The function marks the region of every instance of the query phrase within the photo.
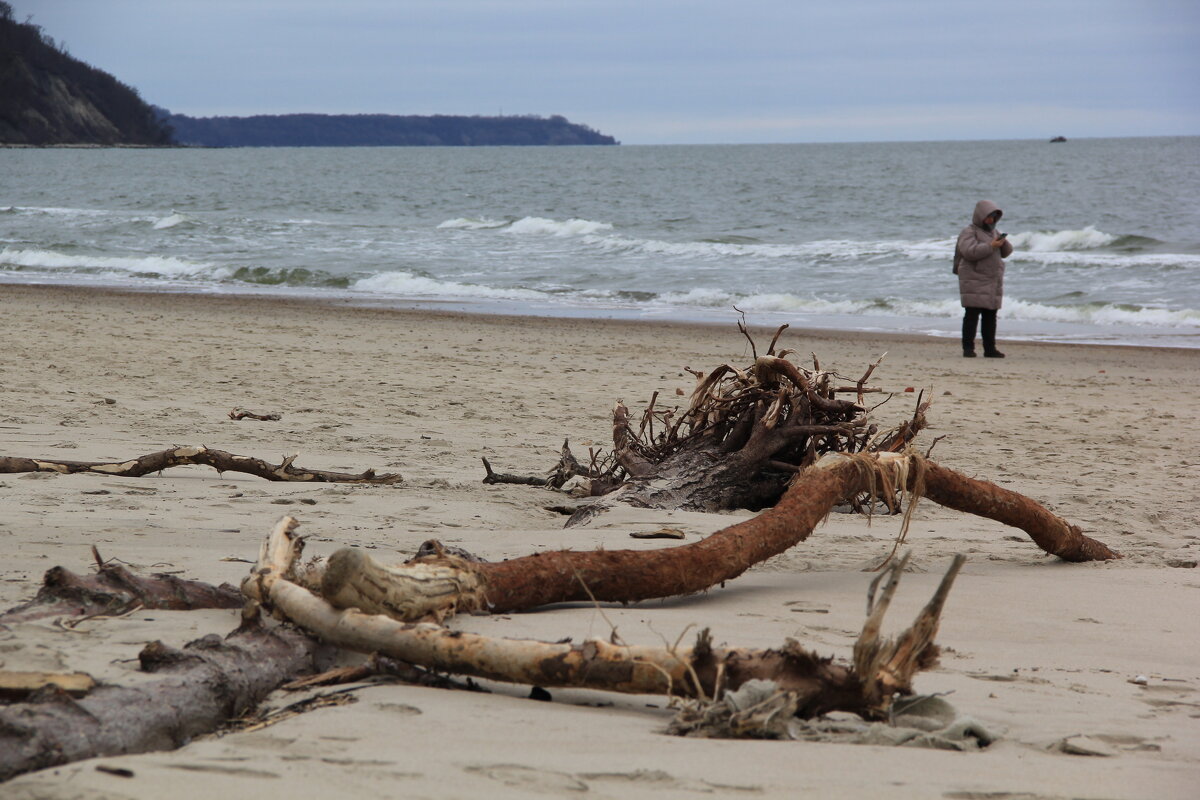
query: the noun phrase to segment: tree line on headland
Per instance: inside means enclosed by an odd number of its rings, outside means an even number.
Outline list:
[[[243,117],[219,117],[197,118],[172,114],[165,119],[173,127],[176,140],[183,145],[221,147],[302,146],[469,146],[492,145],[607,145],[618,144],[614,138],[556,115],[545,118],[538,116],[428,116],[369,114],[350,115],[289,114]]]
[[[468,146],[491,145],[614,145],[618,141],[587,126],[570,122],[562,116],[430,116],[297,114],[199,118],[173,113],[146,103],[134,89],[109,74],[71,56],[63,46],[30,21],[16,22],[10,3],[0,0],[0,145],[59,146],[63,145],[248,147],[291,146]]]

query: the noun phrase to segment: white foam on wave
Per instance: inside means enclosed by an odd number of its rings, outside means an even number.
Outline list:
[[[798,254],[796,248],[788,245],[756,244],[692,241],[676,242],[657,240],[635,239],[617,236],[600,236],[591,235],[583,237],[585,243],[603,250],[613,252],[639,252],[647,254],[705,258],[710,257],[735,257],[756,255],[766,257],[794,256]]]
[[[958,298],[918,300],[892,298],[882,299],[828,299],[798,296],[786,293],[765,293],[746,295],[714,288],[695,288],[687,292],[665,293],[658,298],[659,303],[672,306],[711,308],[729,308],[733,306],[749,311],[829,315],[874,315],[928,318],[955,318],[961,316],[962,308]],[[1099,303],[1076,305],[1052,305],[1006,298],[1001,315],[1014,320],[1084,324],[1103,326],[1126,326],[1188,328],[1200,325],[1200,310],[1192,309],[1173,310]]]
[[[549,299],[546,294],[532,290],[513,288],[502,288],[438,280],[404,271],[380,273],[354,282],[349,288],[353,291],[406,296],[475,298],[534,301]]]
[[[739,243],[704,241],[687,241],[677,242],[616,236],[587,236],[582,240],[587,244],[609,252],[638,253],[700,259],[742,258],[787,259],[814,261],[851,262],[871,259],[900,257],[925,260],[948,258],[947,253],[953,251],[954,241],[949,239],[925,240],[883,240],[879,241],[823,240],[791,244],[763,243]]]
[[[872,308],[878,309],[878,305],[871,301],[849,300],[830,300],[792,295],[787,293],[764,293],[749,295],[709,288],[697,288],[681,293],[666,293],[660,296],[659,301],[665,304],[709,308],[728,308],[734,306],[748,311],[829,314],[861,314]]]
[[[92,217],[110,216],[112,212],[102,210],[65,207],[34,207],[12,206],[8,210],[15,213],[38,214],[57,216],[69,216]]]
[[[575,218],[562,221],[537,217],[525,217],[512,223],[506,228],[507,232],[517,234],[551,235],[560,237],[583,236],[614,229],[610,223],[599,222]]]
[[[182,224],[191,223],[193,220],[186,216],[176,212],[175,212],[154,222],[153,229],[160,230],[172,228]]]
[[[119,257],[62,254],[51,251],[5,248],[0,254],[0,266],[13,266],[59,272],[106,273],[117,275],[157,275],[170,278],[199,277],[218,279],[228,278],[231,273],[227,268],[201,262],[193,262],[166,256]]]
[[[1123,325],[1154,327],[1189,327],[1200,325],[1200,310],[1192,309],[1172,310],[1168,309],[1095,303],[1070,306],[1047,305],[1007,299],[1002,313],[1016,319],[1093,324],[1102,326]]]
[[[1180,269],[1185,270],[1200,270],[1200,255],[1176,253],[1144,253],[1138,254],[1085,251],[1028,251],[1016,250],[1006,261],[1013,263],[1036,263],[1048,266],[1068,266],[1114,268],[1118,269],[1129,268],[1145,270]]]
[[[438,229],[461,229],[470,230],[491,229],[502,228],[510,223],[506,220],[499,220],[488,218],[460,218],[462,217],[444,221],[437,226]]]
[[[1044,231],[1021,232],[1013,234],[1010,238],[1014,248],[1037,252],[1056,252],[1086,250],[1106,247],[1116,241],[1119,237],[1099,231],[1093,226],[1088,226],[1080,230]]]

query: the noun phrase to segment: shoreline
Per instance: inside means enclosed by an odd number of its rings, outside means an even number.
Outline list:
[[[916,448],[948,468],[1023,493],[1123,554],[1119,561],[1070,564],[1045,555],[1021,531],[924,501],[915,506],[906,544],[913,557],[884,625],[888,634],[910,624],[956,553],[968,555],[942,616],[940,665],[918,675],[917,692],[939,694],[1000,739],[982,751],[964,752],[813,742],[690,739],[665,734],[674,711],[664,698],[552,688],[550,702],[531,699],[531,687],[483,682],[490,695],[378,681],[271,698],[273,709],[332,691],[354,701],[301,713],[258,730],[199,736],[176,750],[93,759],[30,773],[0,786],[5,798],[111,796],[143,800],[257,796],[269,790],[298,797],[520,797],[574,793],[651,800],[709,794],[762,798],[887,796],[897,798],[1012,796],[1169,800],[1191,798],[1200,775],[1200,730],[1197,726],[1200,530],[1194,493],[1200,474],[1193,422],[1200,414],[1192,350],[1005,342],[1006,360],[962,359],[957,345],[930,336],[787,329],[778,344],[854,382],[886,351],[867,383],[894,395],[869,395],[881,430],[908,419],[920,392],[934,401]],[[696,379],[685,371],[750,364],[751,345],[736,327],[643,321],[491,316],[447,310],[402,311],[306,300],[8,285],[0,289],[7,326],[0,354],[0,455],[88,461],[129,458],[196,443],[273,462],[297,453],[296,466],[345,472],[400,472],[404,482],[389,486],[278,483],[191,465],[137,478],[47,473],[0,474],[0,609],[32,599],[47,569],[93,570],[92,546],[139,574],[165,572],[214,584],[240,584],[270,527],[285,513],[299,518],[309,557],[357,546],[386,562],[404,560],[431,537],[494,561],[557,549],[656,549],[671,545],[630,535],[668,528],[684,532],[684,545],[752,515],[747,511],[704,513],[620,507],[576,528],[563,528],[563,494],[538,487],[484,484],[481,457],[509,475],[545,475],[567,438],[577,457],[611,445],[613,401],[641,410],[656,392],[659,408],[686,403]],[[898,534],[899,517],[833,513],[808,539],[722,586],[697,595],[620,606],[567,603],[530,613],[453,617],[447,625],[465,632],[549,642],[618,636],[629,644],[659,646],[710,628],[717,643],[775,649],[791,638],[821,655],[847,660],[863,621],[867,589]],[[138,685],[137,651],[155,639],[173,647],[238,627],[239,611],[136,611],[63,629],[50,619],[0,628],[0,669],[85,672],[102,682]],[[232,407],[282,414],[278,421],[230,420]],[[761,354],[776,329],[755,324],[750,331]]]
[[[654,318],[639,310],[608,309],[610,314],[597,314],[598,308],[571,315],[565,308],[521,308],[518,303],[427,299],[411,300],[373,297],[325,295],[252,288],[236,291],[184,291],[155,286],[137,287],[44,283],[0,282],[0,292],[6,289],[70,293],[99,293],[129,297],[160,295],[212,300],[224,298],[234,302],[253,302],[323,306],[331,308],[362,308],[402,314],[444,314],[563,321],[570,320],[710,328],[736,325],[739,316],[733,312],[702,309]],[[787,317],[812,317],[816,315],[763,312],[746,323],[753,328],[774,330],[784,323],[791,330],[815,337],[887,339],[958,343],[958,334],[953,331],[942,332],[891,330],[866,326],[842,328],[787,323]],[[1083,340],[1073,341],[1050,338],[1027,338],[1005,337],[1002,326],[997,341],[1004,345],[1030,345],[1188,351],[1200,349],[1200,336],[1194,345],[1115,341],[1110,342]],[[957,326],[960,319],[928,318],[928,323]],[[726,314],[726,319],[717,319],[718,314]]]

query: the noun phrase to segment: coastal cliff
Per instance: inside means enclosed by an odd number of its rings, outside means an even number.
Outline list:
[[[36,24],[15,22],[10,4],[0,1],[0,144],[45,146],[52,145],[165,145],[173,142],[170,130],[150,106],[141,99],[136,90],[122,83],[110,74],[72,57]]]

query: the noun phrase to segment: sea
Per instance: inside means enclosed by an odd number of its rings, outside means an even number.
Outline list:
[[[962,311],[951,266],[955,239],[979,199],[993,199],[1005,212],[1001,225],[1015,248],[1008,265],[998,334],[1002,339],[1200,348],[1200,136],[1151,138],[830,144],[437,148],[0,149],[0,298],[5,284],[45,284],[199,294],[280,295],[405,308],[439,308],[481,313],[732,323],[741,318],[754,325],[958,336]]]

